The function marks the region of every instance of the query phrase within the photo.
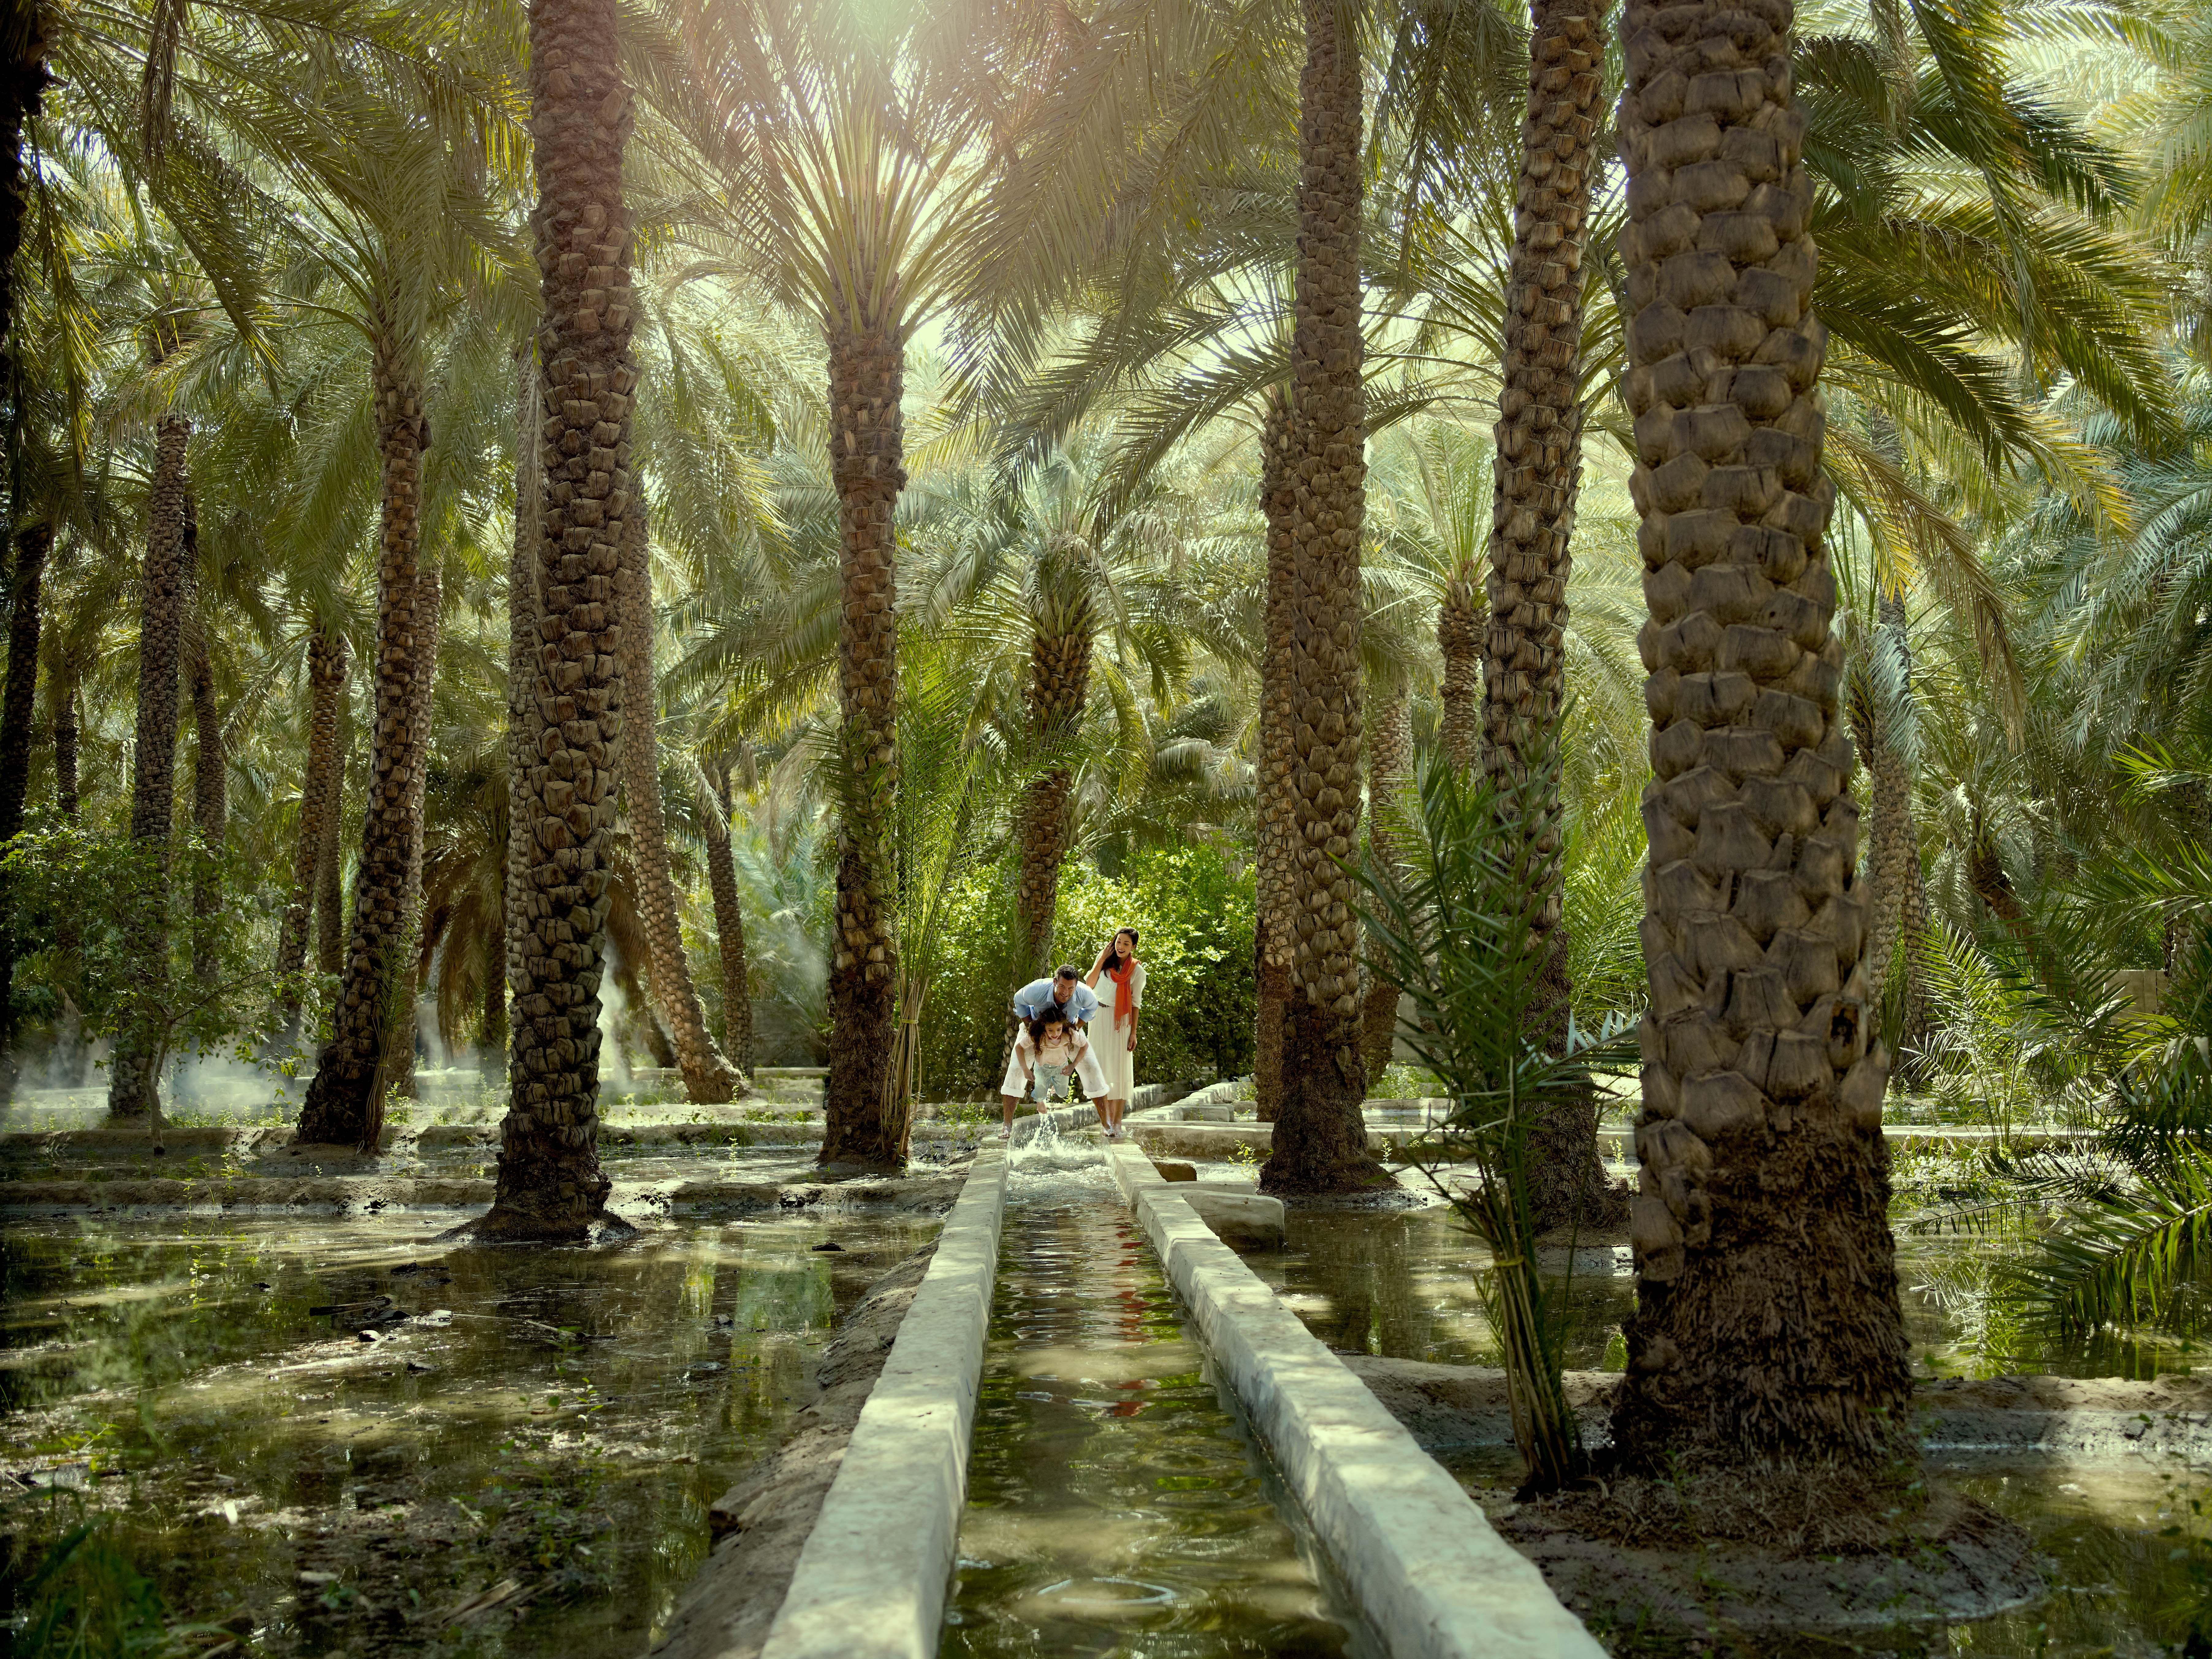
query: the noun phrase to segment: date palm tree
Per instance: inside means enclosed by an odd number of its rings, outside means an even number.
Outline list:
[[[280,927],[276,972],[286,999],[282,1021],[288,1041],[296,1041],[300,1007],[298,980],[306,965],[311,918],[325,843],[335,842],[343,770],[339,744],[348,673],[348,648],[342,633],[319,623],[311,623],[307,652],[310,708],[308,720],[309,744],[303,778],[291,889]]]
[[[1887,1209],[1890,1185],[1880,1121],[1889,1059],[1870,1026],[1849,738],[1838,710],[1842,646],[1830,630],[1837,588],[1826,537],[1835,490],[1820,470],[1824,418],[1816,398],[1827,335],[1811,311],[1816,252],[1806,226],[1813,188],[1802,167],[1805,122],[1791,93],[1786,9],[1754,15],[1713,5],[1695,18],[1628,0],[1623,26],[1630,84],[1620,113],[1632,222],[1621,239],[1633,308],[1624,394],[1635,417],[1650,618],[1641,637],[1653,726],[1644,947],[1651,1000],[1644,1022],[1640,1188],[1631,1210],[1639,1303],[1628,1325],[1629,1370],[1613,1409],[1613,1439],[1628,1467],[1654,1473],[1704,1450],[1881,1471],[1910,1456],[1910,1378]]]
[[[903,1162],[903,1135],[889,1104],[900,969],[890,824],[896,786],[897,590],[895,514],[906,481],[902,403],[908,342],[916,325],[975,285],[991,228],[988,191],[998,155],[991,137],[1007,120],[1036,59],[1024,14],[1017,6],[901,7],[866,14],[836,4],[793,10],[753,0],[689,0],[674,9],[683,70],[656,88],[656,103],[726,189],[730,211],[711,228],[734,270],[817,323],[828,353],[832,471],[841,514],[839,651],[841,732],[838,872],[829,990],[833,1064],[827,1090],[823,1164],[889,1167]]]

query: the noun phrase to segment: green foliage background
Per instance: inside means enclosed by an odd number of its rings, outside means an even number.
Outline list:
[[[1058,958],[1086,971],[1115,927],[1138,927],[1148,980],[1135,1068],[1138,1083],[1176,1079],[1206,1081],[1244,1074],[1251,1066],[1257,990],[1254,969],[1255,884],[1253,871],[1214,848],[1200,846],[1135,853],[1110,877],[1085,858],[1071,859],[1061,875],[1054,921]],[[943,945],[947,964],[923,1015],[921,1089],[925,1098],[957,1098],[994,1093],[1003,1073],[1007,1006],[1025,976],[1013,964],[1010,938],[1017,870],[1010,859],[965,879],[950,903]]]

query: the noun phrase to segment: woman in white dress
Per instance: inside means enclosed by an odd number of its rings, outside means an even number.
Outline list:
[[[1133,927],[1118,929],[1110,944],[1101,951],[1085,981],[1097,994],[1099,1004],[1091,1034],[1091,1052],[1106,1079],[1100,1109],[1109,1139],[1123,1139],[1121,1124],[1133,1088],[1135,1048],[1146,972],[1136,955],[1138,932]]]

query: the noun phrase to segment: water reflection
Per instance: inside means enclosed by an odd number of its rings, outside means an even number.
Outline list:
[[[934,1218],[847,1213],[659,1228],[620,1249],[449,1249],[428,1240],[426,1222],[254,1220],[23,1224],[0,1233],[0,1523],[7,1584],[81,1516],[107,1514],[124,1553],[159,1587],[173,1618],[235,1622],[266,1654],[428,1649],[629,1659],[645,1648],[706,1549],[708,1503],[780,1435],[811,1392],[811,1366],[837,1311],[936,1230]]]
[[[1279,1516],[1261,1461],[1237,1419],[1222,1406],[1153,1255],[1117,1202],[1084,1186],[1073,1170],[1048,1182],[1018,1178],[1007,1224],[961,1539],[959,1578],[941,1650],[944,1655],[1335,1655],[1361,1650],[1311,1567],[1311,1552]]]

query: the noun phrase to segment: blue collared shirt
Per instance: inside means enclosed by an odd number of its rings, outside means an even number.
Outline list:
[[[1014,1012],[1024,1021],[1034,1020],[1048,1007],[1054,1006],[1054,979],[1043,978],[1029,984],[1016,993],[1013,1000]],[[1072,1022],[1087,1022],[1096,1015],[1100,1003],[1095,993],[1079,980],[1074,985],[1065,1004],[1059,1004]]]

